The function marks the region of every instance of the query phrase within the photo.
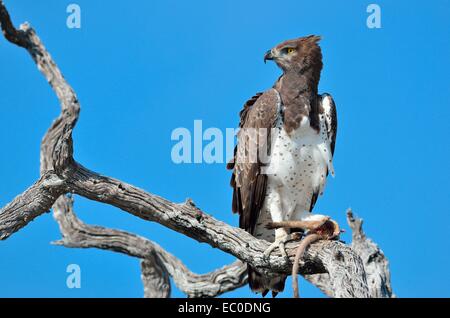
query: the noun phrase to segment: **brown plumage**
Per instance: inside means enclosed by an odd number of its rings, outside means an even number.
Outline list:
[[[268,183],[268,176],[262,170],[268,163],[261,160],[260,153],[252,154],[248,152],[266,148],[269,154],[271,149],[270,131],[277,126],[277,120],[281,118],[283,128],[289,135],[298,129],[304,117],[308,117],[310,126],[320,134],[320,124],[319,115],[326,116],[327,128],[327,135],[332,141],[331,151],[333,154],[336,132],[336,115],[333,102],[331,111],[322,107],[322,100],[329,95],[319,96],[317,91],[322,65],[322,55],[318,42],[320,38],[316,36],[309,36],[283,42],[266,53],[264,60],[274,60],[284,73],[276,82],[272,88],[263,93],[258,93],[245,103],[240,115],[240,131],[238,135],[238,143],[235,149],[234,161],[227,165],[227,169],[233,169],[231,180],[233,191],[232,210],[240,215],[239,223],[240,227],[255,235],[255,225],[264,226],[259,218],[261,210],[266,199]],[[262,292],[263,296],[271,289],[274,295],[284,289],[285,275],[276,275],[272,277],[264,277],[249,266],[249,285],[253,291]],[[311,211],[317,199],[319,189],[313,191],[306,209]],[[252,138],[246,131],[251,128],[257,128],[257,138]],[[267,132],[267,136],[260,132]],[[257,160],[249,160],[250,157]]]
[[[307,37],[283,42],[275,48],[279,50],[293,48],[297,54],[293,53],[290,60],[278,59],[276,61],[277,65],[283,70],[284,74],[276,83],[275,87],[280,93],[285,109],[284,114],[285,118],[284,125],[288,133],[297,128],[303,117],[311,115],[311,125],[314,129],[319,130],[318,121],[318,98],[317,91],[320,78],[320,73],[323,65],[321,50],[317,43],[321,38],[317,36],[309,36]]]

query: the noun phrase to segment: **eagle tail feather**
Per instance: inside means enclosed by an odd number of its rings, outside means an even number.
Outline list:
[[[260,292],[264,298],[268,292],[272,290],[272,297],[276,297],[278,293],[283,291],[285,286],[285,282],[287,277],[286,275],[279,275],[271,277],[266,277],[259,273],[249,265],[247,265],[248,279],[249,285],[252,291],[257,293]]]

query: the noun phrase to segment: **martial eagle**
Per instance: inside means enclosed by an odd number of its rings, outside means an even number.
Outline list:
[[[323,191],[328,173],[334,174],[332,163],[335,145],[337,128],[336,108],[332,97],[328,94],[318,95],[318,87],[322,66],[322,55],[318,36],[309,36],[283,42],[265,53],[264,60],[273,60],[283,72],[272,88],[262,93],[258,93],[246,102],[240,114],[240,128],[234,159],[227,167],[233,170],[231,181],[233,191],[232,210],[240,215],[239,226],[258,238],[273,242],[266,255],[278,246],[285,255],[284,244],[290,236],[286,228],[270,229],[270,223],[293,220],[313,220],[323,216],[311,214],[318,197]],[[286,279],[286,275],[263,276],[248,265],[248,278],[251,289],[264,295],[271,289],[274,296],[283,290]],[[257,138],[250,139],[248,131],[257,129]],[[261,153],[262,148],[266,149],[268,160],[262,160]],[[250,147],[256,148],[256,161],[248,157],[255,150]]]

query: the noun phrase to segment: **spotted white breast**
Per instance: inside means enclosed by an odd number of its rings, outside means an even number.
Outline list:
[[[264,171],[268,176],[268,182],[265,200],[255,227],[255,236],[269,241],[274,241],[276,232],[265,228],[266,224],[272,221],[302,220],[311,216],[312,203],[313,197],[323,193],[328,172],[334,175],[332,160],[331,144],[327,131],[327,111],[320,115],[320,133],[310,127],[309,117],[304,117],[299,127],[289,135],[284,129],[281,114],[278,118],[276,125],[275,134],[272,139],[269,164]],[[330,96],[325,95],[322,101],[322,105],[326,109],[332,101]]]

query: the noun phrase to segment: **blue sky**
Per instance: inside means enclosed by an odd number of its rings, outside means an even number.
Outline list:
[[[223,164],[174,164],[171,159],[171,131],[179,126],[193,129],[194,120],[201,119],[204,127],[235,127],[242,104],[255,93],[270,87],[280,73],[274,64],[263,65],[263,52],[284,40],[310,34],[322,35],[324,66],[319,91],[332,94],[338,107],[339,127],[335,157],[336,178],[329,180],[324,196],[319,199],[314,211],[330,215],[346,229],[345,210],[350,207],[365,220],[365,230],[380,246],[390,260],[394,292],[401,297],[450,297],[448,234],[450,230],[449,169],[450,72],[449,1],[441,0],[428,4],[424,1],[376,1],[381,7],[382,29],[366,28],[368,1],[311,1],[285,0],[282,5],[272,1],[108,1],[76,0],[82,11],[82,29],[67,29],[66,22],[68,1],[58,0],[5,0],[15,23],[30,21],[81,100],[82,113],[74,134],[76,159],[94,171],[120,179],[177,202],[190,197],[203,209],[219,219],[237,226],[237,216],[230,213],[229,173]],[[69,249],[48,244],[61,236],[51,214],[45,214],[0,245],[0,296],[141,297],[143,293],[137,259],[106,251]],[[26,52],[8,43],[2,38],[0,42],[0,177],[0,206],[4,206],[36,180],[39,172],[39,143],[47,128],[59,112],[58,100]],[[206,272],[233,261],[232,257],[155,224],[143,221],[116,209],[77,197],[75,209],[84,222],[131,231],[152,239],[180,258],[195,272]],[[83,284],[80,289],[67,289],[66,284],[68,264],[80,264]],[[322,296],[314,287],[302,282],[300,289],[304,297]],[[253,296],[247,286],[226,295],[234,297]],[[292,293],[289,282],[282,296],[289,297]],[[184,296],[174,289],[173,296]],[[350,242],[349,233],[342,238]]]

